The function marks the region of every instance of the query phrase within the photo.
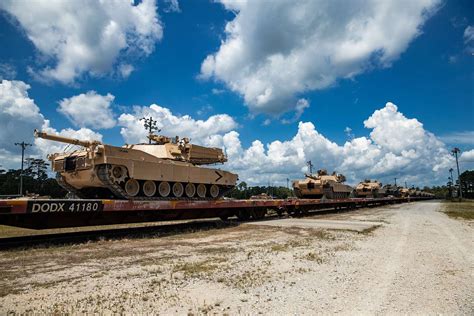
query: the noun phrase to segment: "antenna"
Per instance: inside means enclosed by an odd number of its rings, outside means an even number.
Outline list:
[[[149,135],[149,144],[151,144],[151,137],[150,137],[153,133],[155,131],[159,132],[162,130],[157,127],[157,121],[152,119],[154,118],[150,116],[151,117],[146,118],[146,117],[141,118],[140,121],[144,121],[144,126],[147,131],[148,131]]]
[[[309,173],[312,174],[313,172],[312,171],[313,165],[310,159],[307,163],[309,169]]]

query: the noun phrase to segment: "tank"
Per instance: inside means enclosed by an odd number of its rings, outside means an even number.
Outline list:
[[[382,187],[382,183],[375,180],[366,179],[358,184],[355,189],[355,193],[356,197],[374,198],[383,197],[385,196],[386,192],[386,190]]]
[[[400,196],[403,197],[409,197],[410,193],[410,190],[407,188],[401,187],[400,189],[399,187]]]
[[[353,190],[351,186],[342,183],[346,181],[344,175],[333,172],[330,176],[325,169],[321,169],[315,174],[305,174],[305,179],[301,180],[296,180],[292,182],[292,185],[295,195],[300,198],[322,198],[323,196],[329,199],[340,198],[348,198]]]
[[[80,150],[69,152],[55,153],[48,155],[52,169],[57,175],[57,181],[61,186],[74,195],[80,198],[105,198],[128,199],[218,199],[235,186],[239,175],[218,169],[201,167],[205,165],[227,162],[227,158],[221,149],[204,147],[190,143],[188,138],[173,138],[151,134],[147,137],[151,140],[149,144],[139,144],[125,145],[121,147],[104,144],[98,141],[84,141],[50,134],[35,130],[35,137],[81,146]]]
[[[385,195],[387,196],[400,197],[400,191],[399,187],[396,186],[392,184],[387,184],[383,186],[383,188],[385,191]]]

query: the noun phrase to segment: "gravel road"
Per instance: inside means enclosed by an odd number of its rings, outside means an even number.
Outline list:
[[[108,313],[113,312],[136,313],[191,314],[223,313],[228,314],[292,314],[296,313],[385,314],[474,314],[474,225],[472,221],[452,219],[442,213],[440,202],[418,202],[317,217],[334,220],[367,221],[382,224],[377,229],[360,233],[352,231],[314,229],[310,227],[284,227],[245,225],[209,231],[201,231],[157,238],[111,240],[75,245],[0,252],[0,315],[8,312],[65,313]]]

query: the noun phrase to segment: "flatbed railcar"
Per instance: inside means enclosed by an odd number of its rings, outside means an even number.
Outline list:
[[[14,199],[0,200],[0,225],[5,225],[37,229],[72,227],[115,224],[148,222],[170,220],[214,218],[218,217],[225,219],[235,216],[242,220],[256,220],[264,218],[270,209],[281,215],[284,213],[292,215],[325,209],[350,209],[359,207],[374,206],[430,199],[426,197],[404,198],[386,197],[384,198],[359,198],[326,200],[322,199],[279,199],[257,200],[239,200],[227,199],[198,201],[194,200],[163,200],[143,201],[139,200],[71,199]]]

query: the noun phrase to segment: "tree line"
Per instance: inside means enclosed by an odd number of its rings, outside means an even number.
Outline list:
[[[63,188],[58,185],[55,179],[49,177],[47,172],[49,165],[44,159],[28,158],[25,161],[26,167],[23,171],[23,194],[37,194],[41,196],[48,196],[54,198],[64,198],[67,193]],[[0,169],[0,195],[6,196],[10,196],[19,194],[19,186],[21,173],[21,169],[11,169],[7,171],[3,169]]]

